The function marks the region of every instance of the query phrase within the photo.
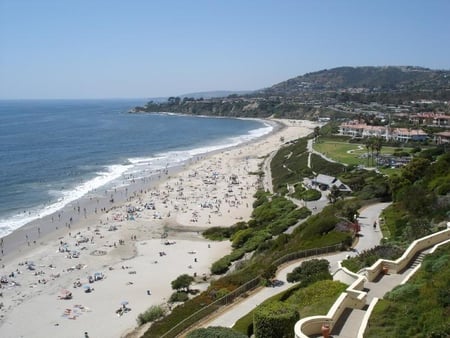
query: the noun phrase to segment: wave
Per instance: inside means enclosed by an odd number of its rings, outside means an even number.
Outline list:
[[[105,170],[95,173],[95,177],[92,178],[67,190],[55,191],[57,190],[49,191],[51,195],[55,196],[56,200],[47,205],[41,205],[26,212],[20,213],[0,220],[0,237],[3,237],[28,223],[52,214],[93,191],[112,183],[116,188],[127,186],[130,179],[138,179],[142,177],[146,177],[158,171],[183,165],[188,161],[196,157],[236,146],[250,141],[263,136],[269,133],[273,130],[273,126],[265,122],[263,127],[251,130],[244,134],[239,136],[227,138],[212,144],[191,149],[170,151],[156,154],[150,157],[142,157],[128,158],[125,164],[118,164],[105,167]]]
[[[264,127],[259,128],[248,131],[247,133],[239,136],[227,138],[209,145],[199,147],[185,150],[177,150],[155,154],[153,157],[145,157],[129,158],[127,161],[135,166],[128,172],[131,174],[136,175],[135,178],[139,178],[148,175],[148,171],[160,170],[181,165],[198,156],[236,146],[250,141],[268,134],[273,131],[273,125],[264,122]]]
[[[6,235],[28,223],[52,214],[59,210],[60,210],[70,203],[77,200],[90,192],[95,190],[119,178],[128,170],[133,166],[130,165],[112,165],[105,168],[105,171],[97,172],[95,177],[80,184],[69,190],[57,191],[49,191],[54,195],[58,196],[57,200],[47,205],[41,205],[26,212],[20,213],[4,219],[0,219],[0,237],[6,236]]]

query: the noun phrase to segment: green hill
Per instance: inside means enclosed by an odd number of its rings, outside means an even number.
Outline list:
[[[385,67],[342,67],[310,73],[293,78],[275,85],[262,91],[262,93],[273,95],[281,95],[294,96],[309,92],[334,91],[369,92],[403,91],[414,90],[433,90],[437,88],[450,89],[450,71],[434,70],[419,67],[405,66],[398,67],[394,66],[389,66]]]

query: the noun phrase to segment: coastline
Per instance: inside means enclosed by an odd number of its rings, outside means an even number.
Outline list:
[[[164,304],[172,292],[169,282],[182,273],[198,274],[194,288],[205,289],[209,283],[202,281],[203,277],[209,278],[209,268],[212,262],[231,251],[229,242],[211,242],[201,238],[200,231],[211,226],[230,226],[240,220],[248,220],[252,211],[253,195],[257,188],[257,176],[251,174],[257,171],[264,158],[283,144],[312,132],[315,125],[308,121],[294,121],[266,120],[278,124],[271,133],[236,146],[202,155],[181,166],[154,173],[154,178],[141,179],[134,184],[116,192],[112,204],[109,196],[99,192],[67,207],[57,224],[48,216],[36,223],[29,224],[5,237],[4,248],[10,251],[15,240],[20,249],[3,257],[0,276],[7,276],[16,271],[15,277],[8,277],[13,282],[17,282],[21,286],[3,285],[3,307],[0,311],[0,331],[4,337],[25,336],[39,337],[59,335],[78,337],[86,331],[95,336],[117,336],[135,327],[137,315],[152,305]],[[92,294],[83,292],[83,288],[72,288],[72,282],[79,278],[84,286],[87,282],[87,276],[99,271],[106,275],[106,279],[92,284],[95,290]],[[25,327],[16,327],[22,318],[32,317],[42,307],[47,310],[39,316],[39,321],[32,321]],[[125,299],[133,310],[118,318],[115,311]],[[73,294],[73,300],[58,300],[58,295],[62,289],[69,289]],[[99,328],[96,322],[112,319],[108,328]],[[75,319],[69,320],[64,314],[69,308]],[[86,206],[91,212],[84,217],[83,210]],[[59,252],[61,247],[70,248],[69,252]],[[73,258],[73,251],[79,251],[79,258]],[[151,289],[151,296],[146,294],[146,289]],[[166,240],[177,244],[165,245]],[[238,181],[230,181],[234,174]],[[167,238],[160,238],[163,233],[167,233]],[[73,306],[82,304],[83,309]],[[34,263],[31,271],[29,261]]]

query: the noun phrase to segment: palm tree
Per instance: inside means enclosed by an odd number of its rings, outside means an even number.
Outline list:
[[[372,158],[373,156],[373,139],[369,137],[365,139],[365,144],[367,151],[367,166],[371,165],[370,164],[369,161],[370,157],[369,154],[369,150],[372,150]]]
[[[376,155],[377,159],[376,164],[378,164],[378,159],[380,152],[382,148],[382,139],[380,137],[376,137],[373,141],[373,146],[376,152]]]

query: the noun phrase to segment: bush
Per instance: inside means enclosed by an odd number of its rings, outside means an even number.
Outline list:
[[[230,227],[212,227],[206,230],[202,233],[204,237],[209,239],[212,240],[221,241],[225,239],[229,238],[238,231],[247,228],[247,226],[246,222],[241,221]]]
[[[188,294],[187,292],[183,291],[177,291],[173,293],[172,294],[169,299],[169,302],[184,302],[188,300],[189,299]]]
[[[218,338],[247,338],[247,336],[237,332],[229,328],[221,327],[210,327],[206,328],[203,328],[197,329],[191,332],[186,335],[186,338],[213,338],[211,337]]]
[[[403,249],[393,245],[390,244],[386,245],[380,245],[368,250],[361,252],[358,256],[347,259],[342,262],[342,265],[351,271],[356,272],[365,267],[368,267],[372,265],[379,259],[383,259],[394,260],[400,257],[403,253]]]
[[[313,189],[308,189],[310,190],[307,190],[301,194],[302,199],[306,201],[315,201],[320,199],[322,195],[320,194],[322,193],[317,190]]]
[[[156,306],[152,306],[147,310],[143,313],[139,314],[137,318],[138,325],[142,325],[146,323],[154,321],[159,318],[163,317],[165,315],[165,311],[161,306],[157,305]]]
[[[214,274],[218,275],[223,274],[228,271],[229,265],[230,267],[231,262],[230,258],[227,256],[225,256],[212,264],[211,269],[211,273]]]
[[[295,336],[293,327],[300,317],[298,312],[294,306],[279,302],[271,302],[258,307],[254,313],[254,333],[256,338],[294,338]]]
[[[391,291],[385,295],[385,299],[395,301],[405,300],[412,299],[416,298],[419,294],[419,288],[417,285],[411,284],[403,284],[405,285],[400,285],[396,287]]]
[[[287,274],[287,281],[291,283],[294,282],[300,282],[304,286],[311,284],[317,281],[324,280],[329,280],[333,278],[329,272],[329,264],[328,260],[322,259],[311,259],[313,260],[304,261],[300,266],[295,268],[292,272]]]
[[[232,247],[234,248],[238,248],[242,247],[247,240],[253,235],[254,231],[254,230],[250,228],[245,228],[247,229],[240,230],[234,234],[231,238],[232,242]]]

